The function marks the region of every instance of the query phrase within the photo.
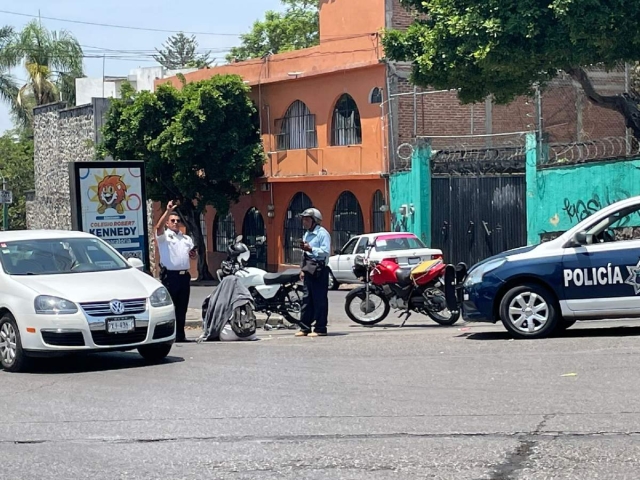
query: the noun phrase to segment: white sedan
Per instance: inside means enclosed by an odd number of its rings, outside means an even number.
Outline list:
[[[433,259],[442,258],[443,254],[441,250],[437,249],[427,248],[421,240],[413,233],[387,232],[358,235],[350,239],[342,248],[329,258],[329,266],[330,270],[329,281],[330,289],[337,289],[340,283],[358,283],[352,269],[356,255],[365,255],[367,243],[371,241],[372,245],[369,255],[369,259],[380,261],[386,259],[393,260],[401,266],[414,266],[424,261]]]
[[[31,357],[60,355],[69,353],[138,350],[146,360],[159,361],[168,355],[175,340],[175,316],[174,307],[168,292],[156,279],[138,269],[144,264],[138,259],[126,260],[114,249],[101,239],[87,233],[67,231],[14,231],[0,233],[0,362],[5,371],[23,371]]]

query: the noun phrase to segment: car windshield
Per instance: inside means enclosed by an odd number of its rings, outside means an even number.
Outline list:
[[[11,275],[45,275],[116,270],[130,268],[129,264],[112,251],[103,241],[91,238],[71,238],[67,239],[53,239],[25,240],[0,243],[0,261],[5,272]]]
[[[380,252],[388,252],[401,250],[414,249],[426,248],[424,244],[416,237],[384,237],[376,239],[375,246],[376,250]]]

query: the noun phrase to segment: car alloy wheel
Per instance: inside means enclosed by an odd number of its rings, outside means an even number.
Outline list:
[[[30,360],[23,351],[21,337],[17,324],[14,318],[10,313],[6,312],[0,319],[0,361],[1,367],[10,372],[18,372],[26,370],[30,364]]]
[[[509,305],[509,320],[517,330],[521,331],[528,334],[534,333],[544,328],[549,319],[549,306],[543,297],[533,292],[523,292],[513,298]]]
[[[11,367],[15,362],[17,354],[17,337],[15,328],[11,323],[7,321],[0,326],[0,359],[2,360],[2,364],[6,367]]]
[[[501,300],[500,307],[500,320],[515,338],[541,338],[549,336],[555,329],[560,317],[555,297],[547,288],[536,284],[523,284],[510,289]]]

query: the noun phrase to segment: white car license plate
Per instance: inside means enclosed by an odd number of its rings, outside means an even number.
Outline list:
[[[408,259],[408,263],[414,265],[419,263],[420,261],[420,257],[412,257]]]
[[[126,333],[135,329],[135,318],[131,317],[118,317],[107,319],[107,333]]]

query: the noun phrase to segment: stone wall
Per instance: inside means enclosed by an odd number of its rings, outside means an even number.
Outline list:
[[[94,98],[90,104],[67,108],[65,103],[56,103],[38,107],[34,111],[34,159],[35,191],[28,194],[26,205],[27,229],[49,229],[72,230],[72,223],[69,166],[70,162],[95,161],[96,147],[102,140],[101,130],[109,107],[109,99]],[[150,241],[150,266],[155,266],[154,243]],[[148,205],[149,233],[153,222],[151,211],[152,206],[150,201]]]
[[[95,160],[95,147],[100,140],[100,127],[109,102],[105,99],[94,99],[91,104],[66,109],[66,103],[51,104],[34,108],[34,151],[35,197],[27,203],[27,229],[58,229],[71,230],[71,207],[69,169],[69,162],[90,161]]]

